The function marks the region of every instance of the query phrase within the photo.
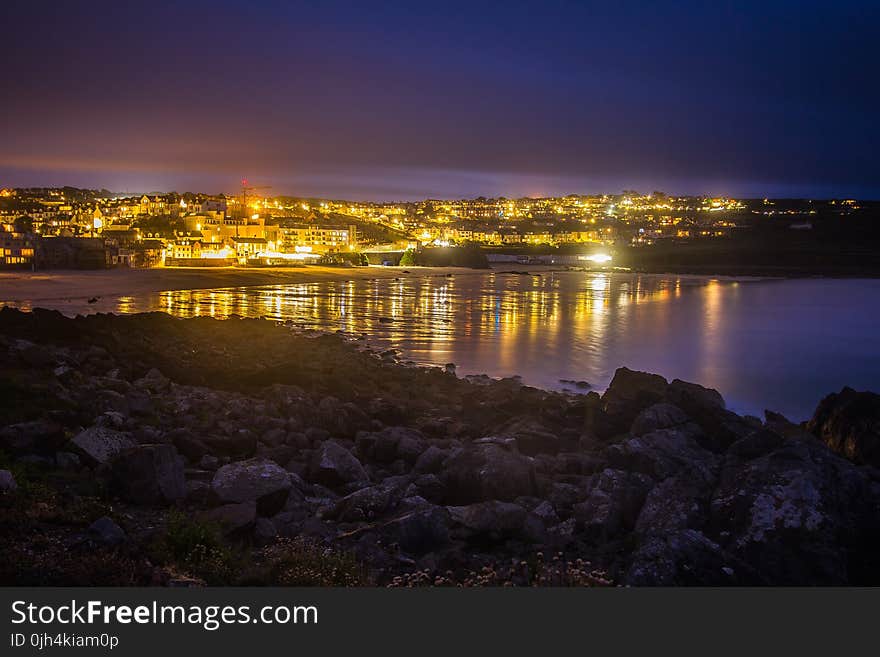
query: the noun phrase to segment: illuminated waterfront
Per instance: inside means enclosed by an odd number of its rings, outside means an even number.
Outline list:
[[[562,380],[587,381],[600,391],[620,365],[718,387],[735,410],[760,414],[766,406],[799,420],[807,417],[822,396],[845,385],[864,389],[880,387],[880,335],[859,310],[880,302],[880,280],[800,280],[732,281],[692,277],[544,272],[540,275],[490,274],[334,282],[164,292],[132,297],[104,298],[91,305],[84,300],[60,301],[54,306],[66,314],[93,312],[136,312],[160,310],[179,317],[237,315],[287,321],[297,328],[345,332],[355,337],[365,335],[374,346],[400,349],[403,358],[422,364],[456,363],[458,374],[521,375],[526,383],[547,388],[563,388]]]

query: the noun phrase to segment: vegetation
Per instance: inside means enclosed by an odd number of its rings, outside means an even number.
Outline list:
[[[370,581],[366,568],[350,554],[322,546],[315,542],[304,538],[290,539],[281,538],[264,550],[265,568],[263,579],[275,585],[288,586],[327,586],[344,587],[369,585]]]
[[[197,520],[173,508],[169,513],[166,530],[157,547],[156,555],[160,560],[172,563],[187,573],[204,580],[208,584],[219,585],[230,584],[240,568],[243,557],[224,543],[220,529],[217,525]]]

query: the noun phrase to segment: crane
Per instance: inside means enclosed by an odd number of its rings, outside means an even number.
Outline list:
[[[271,189],[271,186],[250,186],[248,179],[241,179],[242,187],[242,208],[245,225],[247,225],[249,219],[249,215],[247,207],[247,192],[265,189]]]

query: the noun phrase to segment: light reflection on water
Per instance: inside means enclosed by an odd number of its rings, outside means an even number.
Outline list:
[[[601,391],[621,364],[719,388],[735,410],[757,413],[768,407],[800,420],[806,418],[823,395],[844,386],[880,389],[880,339],[875,329],[880,280],[725,281],[688,277],[617,274],[553,273],[532,276],[500,274],[321,282],[255,287],[174,291],[99,300],[92,304],[72,300],[57,308],[66,313],[164,311],[179,317],[239,315],[289,321],[298,327],[367,335],[374,345],[399,348],[406,358],[422,363],[457,363],[459,374],[484,373],[494,376],[521,375],[526,383],[547,388],[562,388],[561,380],[585,380]]]

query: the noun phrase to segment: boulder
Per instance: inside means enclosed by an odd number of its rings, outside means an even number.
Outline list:
[[[637,371],[622,367],[617,370],[608,388],[602,396],[602,408],[607,415],[618,423],[624,430],[629,427],[640,411],[665,399],[668,386],[667,380],[660,375]]]
[[[206,445],[209,452],[218,456],[224,456],[236,459],[242,459],[252,457],[257,447],[257,435],[245,427],[234,431],[227,435],[214,433],[200,436],[200,441]]]
[[[432,445],[419,455],[412,469],[417,473],[437,473],[441,470],[444,460],[449,456],[449,452]]]
[[[108,546],[115,546],[121,544],[126,540],[126,534],[122,528],[110,518],[105,516],[100,518],[91,524],[88,529],[89,536],[97,543]]]
[[[65,439],[63,428],[60,424],[47,420],[35,420],[10,425],[0,429],[0,448],[11,453],[20,453],[32,451],[44,452],[56,449],[64,443]]]
[[[880,492],[864,471],[832,453],[817,440],[785,440],[779,447],[764,455],[723,469],[721,480],[711,499],[708,527],[722,547],[755,567],[768,582],[775,585],[844,585],[851,582],[880,582],[880,560],[877,556],[880,545]]]
[[[180,428],[172,431],[166,435],[165,440],[174,444],[178,451],[188,459],[192,463],[198,463],[200,459],[209,454],[211,450],[204,442],[195,436],[187,429]]]
[[[111,479],[115,487],[126,500],[137,504],[171,504],[186,497],[187,492],[184,474],[183,460],[172,445],[158,444],[160,445],[141,445],[122,451],[111,460]]]
[[[511,501],[520,496],[534,496],[537,490],[533,460],[525,456],[513,453],[494,444],[484,444],[455,450],[445,462],[442,475],[447,491],[447,502],[459,505],[491,500]]]
[[[384,463],[390,463],[400,458],[409,463],[414,463],[427,446],[424,436],[419,430],[403,427],[395,426],[386,428],[378,432],[359,432],[356,441],[358,452],[362,457]]]
[[[447,508],[451,521],[462,528],[466,536],[483,536],[496,540],[521,534],[528,514],[525,508],[517,504],[493,500],[464,506],[452,506]]]
[[[728,447],[725,453],[725,466],[731,463],[751,460],[767,454],[781,446],[786,439],[776,431],[762,428],[735,442]]]
[[[277,538],[278,532],[274,522],[268,518],[262,517],[258,517],[255,522],[253,534],[256,545],[269,545]]]
[[[371,521],[385,513],[391,504],[394,490],[391,486],[376,485],[363,488],[348,495],[337,502],[334,509],[325,516],[335,518],[342,522],[356,522]]]
[[[292,485],[289,473],[274,462],[264,458],[257,458],[231,463],[221,467],[215,472],[211,482],[211,488],[218,499],[225,503],[240,503],[253,502],[261,516],[272,516],[283,508]]]
[[[532,417],[528,416],[515,418],[493,431],[498,436],[512,438],[519,452],[531,456],[535,456],[539,454],[556,454],[566,447],[565,441],[555,432],[550,430]]]
[[[437,503],[444,499],[446,492],[446,487],[440,478],[435,474],[430,473],[420,475],[415,479],[414,484],[419,495],[430,501]]]
[[[152,368],[144,376],[134,382],[135,387],[144,390],[155,393],[165,392],[170,387],[171,383],[159,370]]]
[[[829,395],[820,402],[806,427],[836,453],[856,463],[880,467],[880,395],[870,392],[859,392],[847,387],[837,393]]]
[[[108,462],[119,453],[136,446],[136,442],[129,433],[118,431],[104,427],[93,426],[77,434],[71,441],[90,462],[104,464]]]
[[[643,540],[631,558],[631,562],[624,575],[623,582],[630,586],[679,586],[690,585],[703,586],[758,585],[767,583],[752,568],[695,529],[686,529],[652,536]]]
[[[653,405],[641,411],[634,421],[630,429],[630,434],[634,436],[640,436],[654,431],[676,427],[687,423],[690,418],[678,407],[668,403],[662,402]]]
[[[611,467],[646,474],[659,481],[671,476],[687,476],[706,486],[715,480],[720,461],[718,456],[700,446],[694,438],[700,432],[691,425],[684,425],[679,427],[655,431],[608,447],[605,451],[605,455]]]
[[[717,390],[677,379],[674,379],[669,385],[667,392],[667,398],[672,403],[687,411],[699,409],[706,410],[723,410],[727,407],[722,396]]]
[[[14,492],[19,488],[12,473],[8,470],[0,469],[0,494],[4,494]]]
[[[309,466],[308,472],[310,480],[331,487],[337,487],[351,482],[368,481],[368,476],[361,463],[354,455],[334,440],[326,440],[316,449]]]
[[[257,506],[255,502],[244,502],[223,505],[202,513],[198,516],[201,521],[218,525],[226,537],[233,538],[245,538],[249,537],[254,528],[257,518]]]
[[[55,454],[55,464],[59,469],[73,471],[79,470],[81,466],[81,460],[76,453],[62,451]]]
[[[575,504],[573,508],[573,515],[588,537],[597,540],[605,540],[616,537],[631,530],[634,526],[646,497],[653,484],[652,480],[644,474],[627,472],[608,468],[594,476],[594,481],[584,502]]]
[[[662,535],[695,527],[702,527],[706,519],[709,493],[706,488],[696,485],[690,478],[686,477],[670,477],[653,487],[647,496],[636,521],[634,531],[641,535]]]
[[[449,528],[449,513],[442,507],[428,505],[405,513],[384,524],[382,528],[382,533],[388,541],[397,543],[403,551],[413,554],[424,554],[437,549],[449,543],[450,539]]]
[[[332,436],[349,439],[354,438],[359,430],[369,429],[372,420],[356,405],[351,403],[344,403],[334,397],[329,396],[321,399],[314,411],[314,420],[316,425],[327,430]]]

